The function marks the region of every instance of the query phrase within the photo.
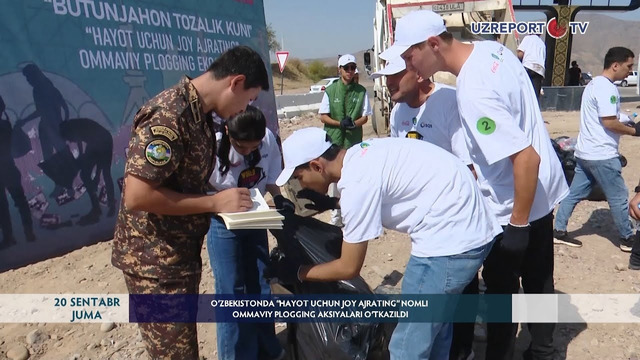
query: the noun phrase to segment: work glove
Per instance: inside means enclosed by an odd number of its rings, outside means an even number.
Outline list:
[[[640,122],[636,123],[632,126],[635,128],[635,134],[632,136],[640,136]]]
[[[340,123],[340,127],[344,130],[350,130],[355,128],[355,124],[353,120],[350,116],[347,116],[343,118]]]
[[[295,204],[290,200],[281,195],[277,195],[273,198],[275,206],[278,210],[282,210],[282,212],[294,214],[292,213],[295,213]]]
[[[338,198],[322,194],[317,192],[310,189],[303,189],[297,193],[296,197],[310,200],[313,203],[309,204],[305,204],[305,208],[316,211],[320,213],[332,209],[338,209]]]
[[[512,270],[517,274],[519,274],[523,258],[529,243],[530,230],[531,226],[528,224],[525,226],[515,226],[509,223],[504,230],[500,246],[505,260],[509,262],[513,269]]]
[[[299,283],[298,272],[300,268],[300,264],[295,260],[285,256],[280,251],[276,254],[272,253],[269,266],[264,271],[264,277],[267,279],[271,279],[276,278],[280,284],[287,285],[291,285]]]

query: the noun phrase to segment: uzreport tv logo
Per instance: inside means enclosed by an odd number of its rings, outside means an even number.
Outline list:
[[[493,35],[510,34],[515,31],[521,34],[542,34],[545,29],[550,36],[556,39],[559,39],[565,36],[570,32],[573,34],[585,34],[589,26],[589,22],[570,22],[565,25],[560,25],[555,17],[546,22],[541,21],[521,22],[481,22],[471,23],[471,32],[475,34]]]

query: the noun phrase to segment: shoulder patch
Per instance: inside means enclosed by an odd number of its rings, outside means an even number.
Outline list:
[[[611,105],[612,104],[616,104],[617,102],[617,97],[614,95],[613,94],[610,98]]]
[[[163,136],[172,141],[176,140],[178,137],[177,132],[172,129],[168,127],[164,126],[151,126],[151,131],[154,136]]]
[[[479,119],[478,120],[476,126],[479,133],[484,135],[488,135],[492,134],[496,129],[496,125],[495,122],[491,119],[487,117],[483,117]]]
[[[148,162],[155,166],[164,166],[170,161],[171,157],[171,148],[169,144],[163,140],[156,139],[150,142],[146,147],[145,152],[145,156]]]

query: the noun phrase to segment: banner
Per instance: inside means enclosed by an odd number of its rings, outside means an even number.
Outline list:
[[[207,295],[140,295],[118,294],[0,294],[0,323],[22,323],[179,322],[267,322],[307,323],[312,322],[362,323],[431,322],[478,323],[640,323],[640,294],[528,294],[500,295],[496,294],[470,295],[333,295],[321,294],[259,296]]]
[[[182,75],[198,76],[224,51],[236,45],[247,45],[258,51],[268,66],[269,56],[263,5],[262,0],[137,0],[5,0],[0,2],[0,45],[3,51],[0,66],[0,225],[2,232],[0,247],[0,272],[47,258],[112,237],[121,195],[124,167],[133,117],[141,105],[164,89],[177,83]],[[273,90],[261,93],[254,104],[262,109],[273,132],[279,134]]]

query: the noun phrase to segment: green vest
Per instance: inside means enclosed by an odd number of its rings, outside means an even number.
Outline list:
[[[362,116],[364,99],[366,94],[366,90],[363,86],[353,82],[347,85],[344,84],[342,80],[338,80],[326,88],[325,92],[328,96],[330,108],[330,117],[338,122],[348,115],[355,121]],[[333,143],[347,149],[353,145],[362,142],[363,136],[362,126],[358,126],[351,130],[344,130],[339,127],[325,124],[324,129],[330,137]]]

